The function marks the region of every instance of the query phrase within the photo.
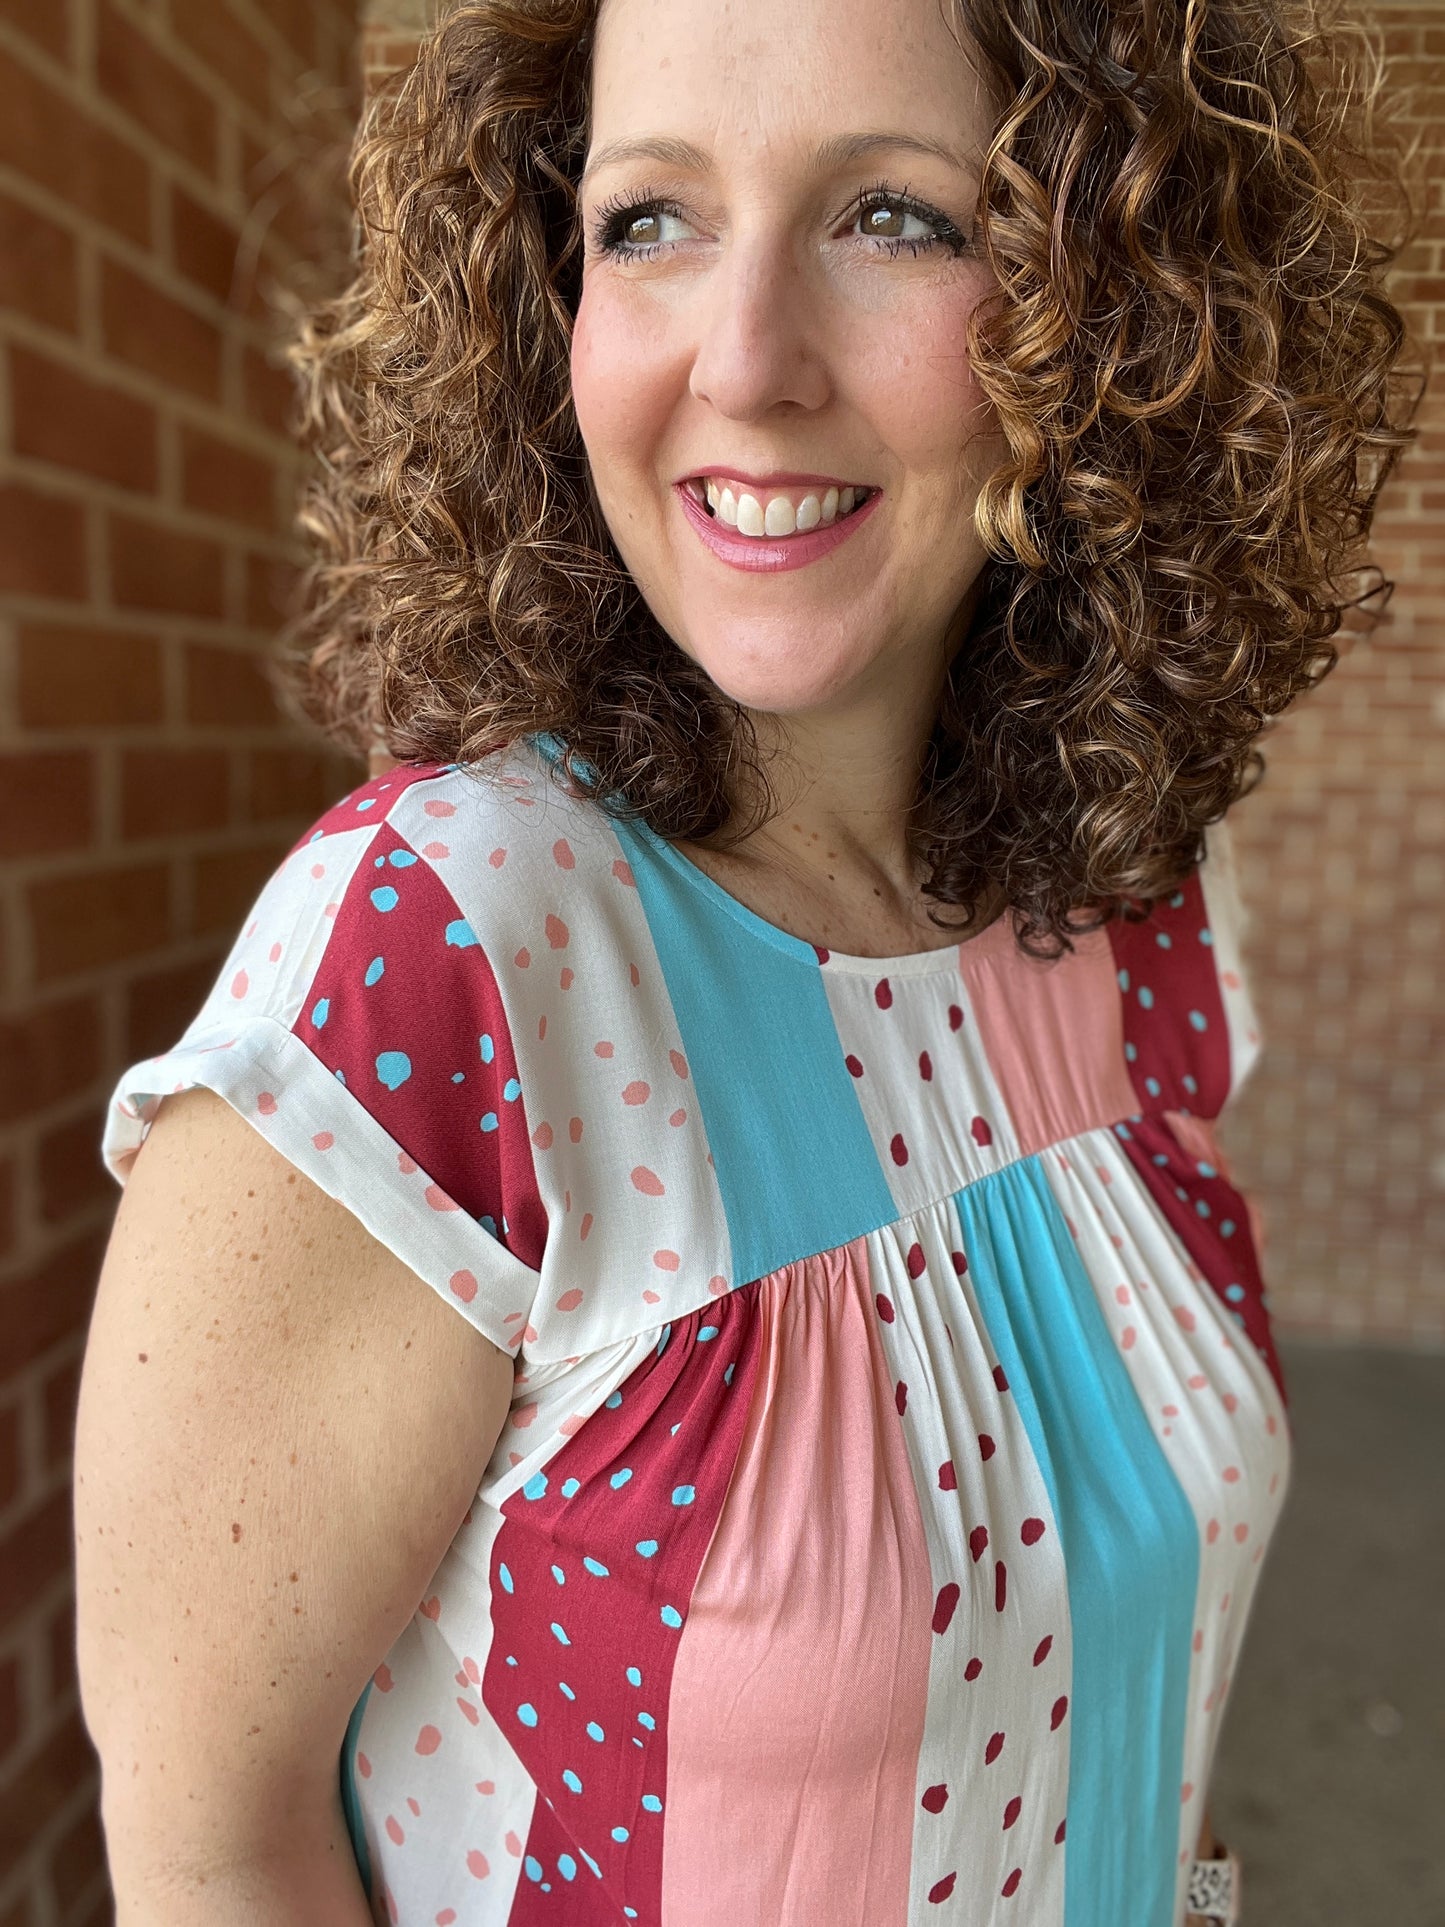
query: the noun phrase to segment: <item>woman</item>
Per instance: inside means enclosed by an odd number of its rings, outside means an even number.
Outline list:
[[[1401,327],[1343,183],[1357,165],[1292,19],[1260,6],[1222,10],[753,0],[492,0],[458,9],[363,134],[355,176],[363,238],[354,286],[309,326],[299,352],[323,471],[307,510],[319,557],[310,633],[290,662],[303,705],[341,740],[394,759],[322,817],[264,887],[204,1007],[172,1050],[120,1079],[105,1146],[123,1196],[87,1351],[78,1447],[81,1661],[122,1923],[850,1923],[1142,1927],[1238,1918],[1239,1872],[1204,1804],[1231,1675],[1289,1473],[1289,1435],[1250,1221],[1212,1129],[1257,1054],[1223,814],[1259,766],[1251,739],[1324,671],[1378,480],[1407,438],[1387,403]]]

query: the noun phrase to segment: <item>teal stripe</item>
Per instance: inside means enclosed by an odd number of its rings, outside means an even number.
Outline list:
[[[1064,1927],[1172,1927],[1187,1698],[1199,1565],[1197,1527],[1190,1504],[1153,1433],[1038,1158],[1029,1158],[979,1181],[956,1197],[969,1271],[986,1330],[1020,1412],[1046,1485],[1066,1566],[1073,1658],[1068,1719],[1070,1748]],[[1028,1554],[1020,1545],[1005,1558],[1015,1568]]]
[[[802,1257],[829,1250],[896,1220],[899,1211],[878,1160],[838,1038],[815,950],[756,917],[644,825],[613,822],[633,873],[687,1056],[727,1221],[735,1281],[748,1282]]]
[[[370,1860],[363,1818],[355,1783],[355,1756],[366,1705],[374,1683],[369,1679],[351,1714],[344,1739],[340,1761],[340,1789],[346,1823],[363,1888],[369,1901],[373,1898]]]

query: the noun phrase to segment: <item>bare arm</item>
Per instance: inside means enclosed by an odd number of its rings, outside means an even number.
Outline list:
[[[340,1806],[337,1765],[349,1716],[369,1677],[409,1620],[472,1502],[510,1405],[514,1365],[213,1093],[197,1090],[166,1098],[130,1174],[104,1263],[83,1368],[75,1450],[79,1673],[85,1718],[102,1760],[103,1811],[119,1927],[162,1927],[204,1918],[208,1927],[362,1927],[369,1917]]]

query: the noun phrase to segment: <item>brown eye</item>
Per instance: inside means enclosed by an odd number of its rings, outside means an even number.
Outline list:
[[[871,237],[888,239],[900,238],[899,224],[908,218],[903,213],[884,204],[875,204],[864,211],[863,218],[865,232]]]
[[[623,236],[629,245],[645,246],[655,243],[659,238],[659,217],[654,211],[634,215],[627,221],[623,230]]]

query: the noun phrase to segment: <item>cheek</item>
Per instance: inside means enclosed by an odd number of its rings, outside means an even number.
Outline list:
[[[957,470],[965,444],[975,435],[986,434],[994,427],[993,410],[973,376],[966,345],[966,322],[985,289],[970,282],[930,290],[914,288],[907,302],[894,309],[884,330],[872,324],[854,359],[883,439],[905,466],[922,470]]]
[[[648,334],[630,305],[587,283],[584,287],[572,333],[570,364],[571,389],[579,428],[595,469],[623,465],[644,455],[664,402],[654,339],[649,353]]]

